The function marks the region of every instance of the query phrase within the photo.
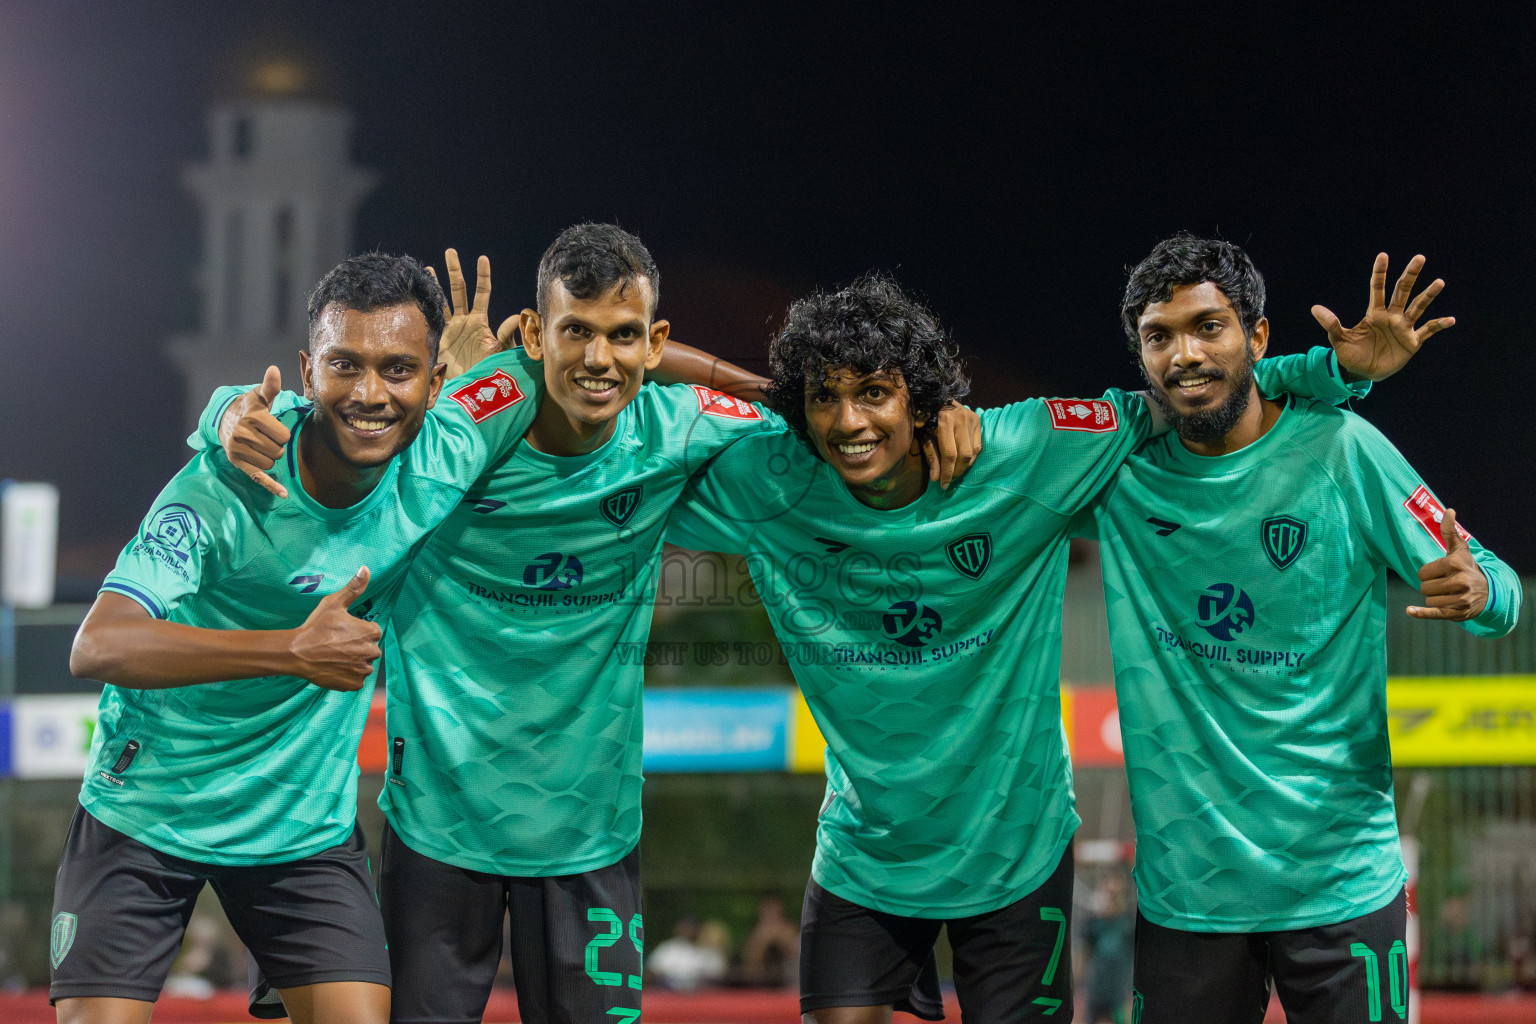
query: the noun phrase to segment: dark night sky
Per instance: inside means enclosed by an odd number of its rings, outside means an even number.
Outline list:
[[[227,54],[259,34],[283,29],[321,44],[343,75],[358,116],[357,161],[382,172],[382,185],[360,212],[356,244],[438,260],[445,244],[494,259],[496,320],[529,302],[536,257],[558,229],[580,219],[616,220],[644,237],[663,269],[663,309],[678,337],[741,358],[762,356],[774,316],[789,296],[884,267],[928,299],[965,350],[983,405],[1033,393],[1086,394],[1138,383],[1116,320],[1125,268],[1171,231],[1216,232],[1247,247],[1268,278],[1273,352],[1297,351],[1323,338],[1307,308],[1322,301],[1351,323],[1362,313],[1373,254],[1424,252],[1449,288],[1433,310],[1460,321],[1362,406],[1483,541],[1524,572],[1536,571],[1529,507],[1536,495],[1535,429],[1523,404],[1536,364],[1531,352],[1536,108],[1534,9],[1474,21],[1455,5],[1409,4],[1330,21],[1165,4],[1132,23],[1117,8],[1080,5],[1054,16],[949,4],[897,20],[890,5],[675,4],[551,5],[144,3],[114,5],[0,0],[0,348],[9,371],[0,397],[0,477],[56,480],[63,490],[65,568],[99,573],[182,460],[181,388],[158,344],[194,321],[197,213],[177,181],[180,165],[204,158],[207,87]]]

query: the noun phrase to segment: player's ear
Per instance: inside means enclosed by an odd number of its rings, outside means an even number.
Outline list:
[[[521,337],[523,348],[529,357],[537,361],[542,361],[543,357],[542,318],[536,310],[525,308],[519,316],[519,324],[518,331]]]
[[[1255,326],[1254,330],[1249,340],[1249,344],[1255,361],[1263,358],[1266,352],[1269,326],[1266,318],[1261,318]]]
[[[660,363],[670,327],[669,322],[665,320],[660,320],[652,323],[650,329],[647,354],[644,365],[647,370],[655,369]]]
[[[300,379],[303,385],[303,393],[305,398],[311,401],[315,400],[315,390],[312,383],[311,376],[313,365],[310,352],[306,349],[299,352],[300,363]]]
[[[429,396],[426,408],[431,409],[435,404],[446,381],[447,363],[442,361],[437,361],[432,369]]]

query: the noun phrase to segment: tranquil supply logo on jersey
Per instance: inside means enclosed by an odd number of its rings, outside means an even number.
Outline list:
[[[1265,519],[1261,524],[1261,542],[1263,550],[1277,569],[1284,570],[1297,560],[1306,542],[1308,531],[1307,524],[1290,516],[1278,516]]]
[[[707,415],[744,420],[762,420],[762,413],[750,403],[718,391],[698,385],[690,385],[698,400],[700,412]]]
[[[583,578],[583,566],[575,555],[567,556],[555,551],[537,556],[525,569],[523,578],[525,585],[544,590],[566,590],[580,585]]]
[[[953,568],[969,579],[978,580],[984,573],[989,565],[993,550],[990,535],[986,533],[977,533],[964,536],[947,544],[944,550],[948,560]]]
[[[452,393],[449,397],[466,410],[474,422],[478,423],[522,401],[525,397],[514,379],[504,371],[498,369],[494,374],[480,378]]]
[[[909,600],[893,603],[883,616],[882,627],[887,638],[909,647],[922,647],[932,640],[942,629],[942,621],[939,613],[927,606]]]
[[[601,515],[616,527],[623,527],[630,519],[638,507],[642,492],[641,486],[632,486],[618,491],[602,499],[599,506]]]
[[[61,912],[53,918],[50,935],[50,958],[54,970],[59,967],[71,949],[76,936],[78,923],[76,915],[66,912]]]
[[[1421,524],[1443,551],[1448,549],[1441,534],[1441,527],[1445,514],[1444,507],[1422,484],[1404,503],[1404,507]],[[1455,528],[1458,535],[1464,540],[1469,540],[1471,535],[1458,522]]]
[[[1053,428],[1057,430],[1072,430],[1092,432],[1113,432],[1119,427],[1114,404],[1101,400],[1050,399],[1045,402],[1050,412]]]
[[[188,506],[181,504],[171,504],[162,508],[152,519],[144,533],[144,541],[153,544],[183,562],[187,561],[200,539],[202,528],[200,517]]]
[[[1232,584],[1218,583],[1210,586],[1199,596],[1197,608],[1198,622],[1209,634],[1219,640],[1231,641],[1255,623],[1254,606],[1249,596]]]

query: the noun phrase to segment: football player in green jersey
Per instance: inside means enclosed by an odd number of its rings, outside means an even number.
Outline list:
[[[1305,399],[1271,400],[1252,380],[1267,343],[1263,279],[1241,248],[1181,234],[1158,245],[1130,275],[1122,308],[1123,325],[1150,387],[1175,429],[1129,458],[1074,529],[1099,539],[1125,757],[1136,828],[1139,917],[1135,958],[1135,1014],[1140,1024],[1258,1022],[1275,988],[1291,1022],[1319,1024],[1407,1019],[1405,872],[1396,827],[1385,701],[1386,569],[1417,585],[1427,600],[1408,614],[1459,621],[1476,636],[1501,636],[1515,626],[1522,597],[1514,573],[1467,534],[1389,442],[1355,414]],[[1378,381],[1400,367],[1427,337],[1455,322],[1447,317],[1416,326],[1443,283],[1411,296],[1423,258],[1411,260],[1388,301],[1386,254],[1375,261],[1367,319],[1348,331],[1322,306],[1313,311],[1357,373]]]
[[[516,442],[532,417],[533,403],[518,403],[537,386],[516,355],[503,358],[506,388],[473,417],[464,408],[426,418],[445,380],[435,352],[443,326],[441,291],[415,260],[371,254],[346,261],[327,275],[310,299],[310,345],[300,369],[313,404],[275,475],[294,496],[281,504],[231,467],[219,451],[200,453],[170,482],[109,576],[75,640],[71,671],[106,683],[80,801],[59,869],[52,927],[52,998],[65,1024],[141,1024],[147,1022],[200,890],[211,883],[240,937],[297,1021],[382,1023],[388,1017],[390,968],[355,812],[356,750],[368,708],[384,618],[418,542],[447,514],[493,456]],[[270,398],[280,384],[273,374],[259,392]]]
[[[1067,1020],[1071,1012],[1070,925],[1073,834],[1077,826],[1059,699],[1060,623],[1070,520],[1154,430],[1155,411],[1141,395],[1112,389],[1100,399],[1031,400],[980,412],[985,448],[968,475],[947,492],[927,485],[915,443],[941,405],[967,390],[955,349],[934,317],[886,277],[874,276],[796,303],[772,346],[768,402],[790,426],[745,437],[713,459],[673,517],[670,539],[691,549],[742,551],[812,713],[827,740],[828,788],[803,915],[800,1004],[808,1022],[879,1024],[899,1008],[933,1020],[944,1016],[931,951],[940,929],[948,926],[960,1002],[967,1020]],[[1327,348],[1259,364],[1265,383],[1343,399],[1351,394]]]
[[[775,423],[757,407],[701,385],[641,386],[666,356],[668,323],[654,317],[661,275],[640,240],[612,225],[584,224],[563,231],[540,260],[536,310],[525,310],[517,320],[529,356],[542,362],[544,390],[524,444],[491,466],[421,551],[397,605],[385,652],[391,761],[381,801],[387,820],[379,888],[394,976],[393,1021],[479,1021],[500,959],[503,923],[510,910],[513,971],[526,1020],[602,1020],[639,1014],[642,934],[637,846],[640,830],[642,661],[616,652],[643,647],[648,634],[666,518],[690,478],[720,450]],[[443,337],[446,358],[467,361],[498,345],[488,321],[490,263],[482,257],[472,306],[453,250],[446,257],[455,310]],[[224,415],[230,456],[257,474],[283,450],[287,430],[248,401]],[[674,374],[747,382],[745,373],[686,351]]]

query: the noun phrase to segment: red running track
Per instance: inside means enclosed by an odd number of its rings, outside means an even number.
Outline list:
[[[792,990],[728,990],[688,994],[649,992],[644,997],[644,1019],[655,1024],[799,1024],[797,993]],[[1422,1024],[1536,1024],[1536,993],[1508,998],[1458,994],[1428,993],[1422,1000]],[[250,1024],[243,992],[222,992],[207,1000],[168,997],[160,999],[153,1014],[154,1024]],[[55,1017],[43,991],[0,995],[0,1022],[7,1024],[53,1024]],[[497,990],[487,1008],[486,1021],[519,1022],[515,998],[509,990]],[[947,1020],[959,1021],[958,1009],[951,994],[946,1000]],[[1284,1021],[1274,1005],[1266,1021]],[[911,1024],[918,1019],[898,1013],[896,1022]]]

